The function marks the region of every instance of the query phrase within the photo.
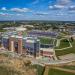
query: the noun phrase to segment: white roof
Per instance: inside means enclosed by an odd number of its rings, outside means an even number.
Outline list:
[[[16,38],[22,38],[22,36],[16,36]]]
[[[15,37],[15,35],[10,36],[13,37]]]
[[[18,27],[17,26],[16,31],[25,31],[27,29],[25,28]]]
[[[7,28],[2,28],[6,30],[12,29],[15,29],[15,27],[5,27]]]
[[[32,40],[26,40],[27,43],[34,43],[36,41]]]
[[[10,37],[21,38],[22,38],[22,36],[13,35]]]
[[[25,25],[25,27],[35,27],[32,25]]]
[[[54,52],[53,48],[41,48],[40,50],[44,51],[53,52]]]

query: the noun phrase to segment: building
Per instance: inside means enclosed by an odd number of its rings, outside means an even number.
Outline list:
[[[23,41],[24,45],[24,48],[27,49],[27,54],[33,55],[36,56],[37,55],[38,56],[39,55],[40,45],[40,41],[39,40],[32,37],[30,37],[26,39],[22,39],[25,41]]]
[[[42,56],[52,58],[54,59],[54,54],[55,56],[54,49],[52,48],[41,48],[40,53]]]
[[[2,39],[2,43],[5,48],[11,51],[18,52],[16,53],[22,54],[23,53],[36,56],[37,55],[38,55],[40,48],[40,44],[39,40],[32,37],[24,37],[16,35],[11,35],[13,36],[4,36]]]
[[[57,35],[57,34],[53,32],[54,33],[50,32],[40,32],[42,31],[38,32],[34,32],[33,34],[35,34],[33,37],[33,35],[28,34],[24,35],[23,34],[25,31],[25,29],[21,29],[19,27],[16,31],[10,32],[5,32],[2,36],[2,43],[4,47],[5,48],[9,50],[9,51],[16,52],[20,54],[30,55],[35,57],[38,56],[44,56],[53,58],[54,54],[54,48],[53,50],[54,45],[50,44],[46,44],[46,45],[42,43],[42,45],[39,38],[37,37],[39,36],[40,38],[42,36],[47,37],[51,37],[55,38]],[[35,35],[37,35],[36,37]]]
[[[31,31],[27,34],[31,36],[42,37],[40,36],[45,37],[49,37],[56,38],[58,34],[57,32],[52,32],[54,31],[50,32],[52,31],[43,31],[37,30],[33,30]]]

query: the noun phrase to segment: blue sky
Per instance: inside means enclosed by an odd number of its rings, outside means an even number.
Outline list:
[[[0,0],[0,20],[56,20],[60,21],[58,20],[67,21],[75,21],[75,0]]]

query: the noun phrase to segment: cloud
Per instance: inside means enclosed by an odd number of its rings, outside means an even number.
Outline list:
[[[23,14],[15,14],[18,16],[23,16]]]
[[[0,16],[8,16],[10,14],[6,13],[0,12]]]
[[[71,7],[70,5],[68,9],[70,14],[75,14],[75,5],[72,5]]]
[[[53,9],[55,7],[53,6],[49,6],[50,9]]]
[[[7,16],[5,17],[12,16],[16,16],[14,15],[19,16],[23,16],[23,14],[21,14],[15,13],[17,14],[6,13],[0,12],[0,16]]]
[[[62,5],[54,5],[55,8],[60,9],[64,8],[64,6]]]
[[[26,8],[12,8],[9,10],[16,12],[30,12],[30,9]]]
[[[69,10],[75,10],[75,5],[73,5],[69,7]]]
[[[68,13],[64,13],[60,12],[55,15],[57,16],[66,16],[67,14]]]
[[[55,9],[53,10],[59,9],[68,8],[67,5],[73,1],[71,0],[56,0],[56,3],[54,5],[50,5],[49,8],[50,9]]]
[[[65,5],[69,4],[72,0],[57,0],[57,3],[61,5]]]
[[[34,14],[42,16],[44,15],[48,15],[50,13],[42,12],[38,12]]]
[[[73,10],[71,11],[67,12],[70,14],[75,14],[75,11]]]
[[[11,16],[15,14],[6,13],[0,12],[0,16]]]
[[[49,9],[63,9],[65,7],[62,5],[52,5],[54,6],[49,6]]]
[[[7,10],[6,7],[2,7],[1,10],[5,10],[3,11]]]
[[[1,10],[6,11],[6,10],[10,11],[19,12],[30,12],[31,10],[27,8],[16,8],[6,9],[6,7],[2,7]]]

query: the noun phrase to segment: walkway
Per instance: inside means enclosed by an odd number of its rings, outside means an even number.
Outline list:
[[[59,47],[60,43],[60,39],[57,39],[56,47]]]
[[[71,46],[59,49],[54,49],[57,50],[63,50],[67,49],[72,48],[72,44],[70,42],[68,38],[67,40],[69,41],[69,45]],[[61,41],[59,42],[61,42],[62,39],[64,39],[66,38],[63,38],[59,40]]]
[[[48,75],[49,70],[49,66],[45,66],[45,68],[44,75]]]

